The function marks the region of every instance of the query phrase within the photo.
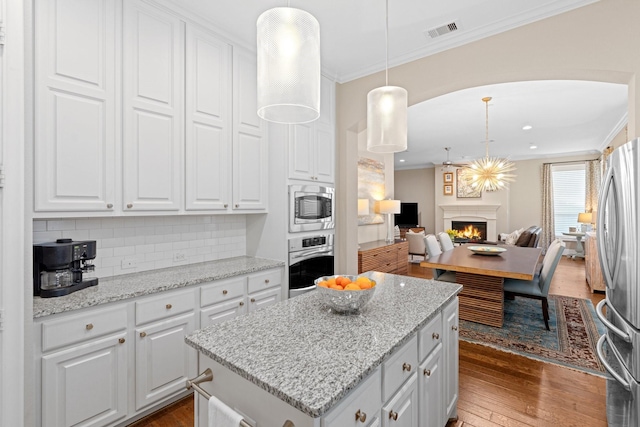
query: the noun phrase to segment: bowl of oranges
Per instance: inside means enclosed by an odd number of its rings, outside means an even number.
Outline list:
[[[336,312],[349,314],[359,312],[371,299],[375,291],[376,282],[365,276],[336,275],[332,276],[324,276],[315,280],[316,288],[323,302]]]

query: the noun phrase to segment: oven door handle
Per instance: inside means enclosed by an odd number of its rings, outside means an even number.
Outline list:
[[[301,252],[290,253],[290,256],[292,260],[298,260],[301,258],[306,258],[311,256],[322,255],[333,255],[333,249],[322,249],[320,250],[312,250]]]

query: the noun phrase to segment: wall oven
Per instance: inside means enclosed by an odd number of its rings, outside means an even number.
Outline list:
[[[312,236],[289,239],[289,298],[314,290],[315,288],[314,280],[320,277],[334,274],[334,234],[321,234]]]
[[[315,185],[289,185],[289,232],[296,232],[332,229],[334,228],[334,195],[335,193],[334,188]]]

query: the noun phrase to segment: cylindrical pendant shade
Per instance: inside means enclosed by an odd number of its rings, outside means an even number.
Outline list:
[[[393,153],[407,150],[407,121],[408,93],[403,87],[389,86],[384,86],[373,90],[368,93],[367,100],[367,150],[372,152],[381,153]]]
[[[267,121],[290,124],[311,122],[320,116],[320,84],[321,78],[320,55],[320,34],[318,21],[306,11],[288,7],[278,7],[266,11],[260,15],[257,21],[257,93],[257,114]]]

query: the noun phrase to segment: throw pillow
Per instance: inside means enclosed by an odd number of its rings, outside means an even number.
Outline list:
[[[522,233],[518,239],[515,244],[515,246],[528,246],[529,241],[531,238],[532,233],[527,230]]]
[[[524,231],[524,227],[520,229],[516,230],[511,233],[506,237],[505,242],[508,245],[515,245],[518,240],[520,236]]]

